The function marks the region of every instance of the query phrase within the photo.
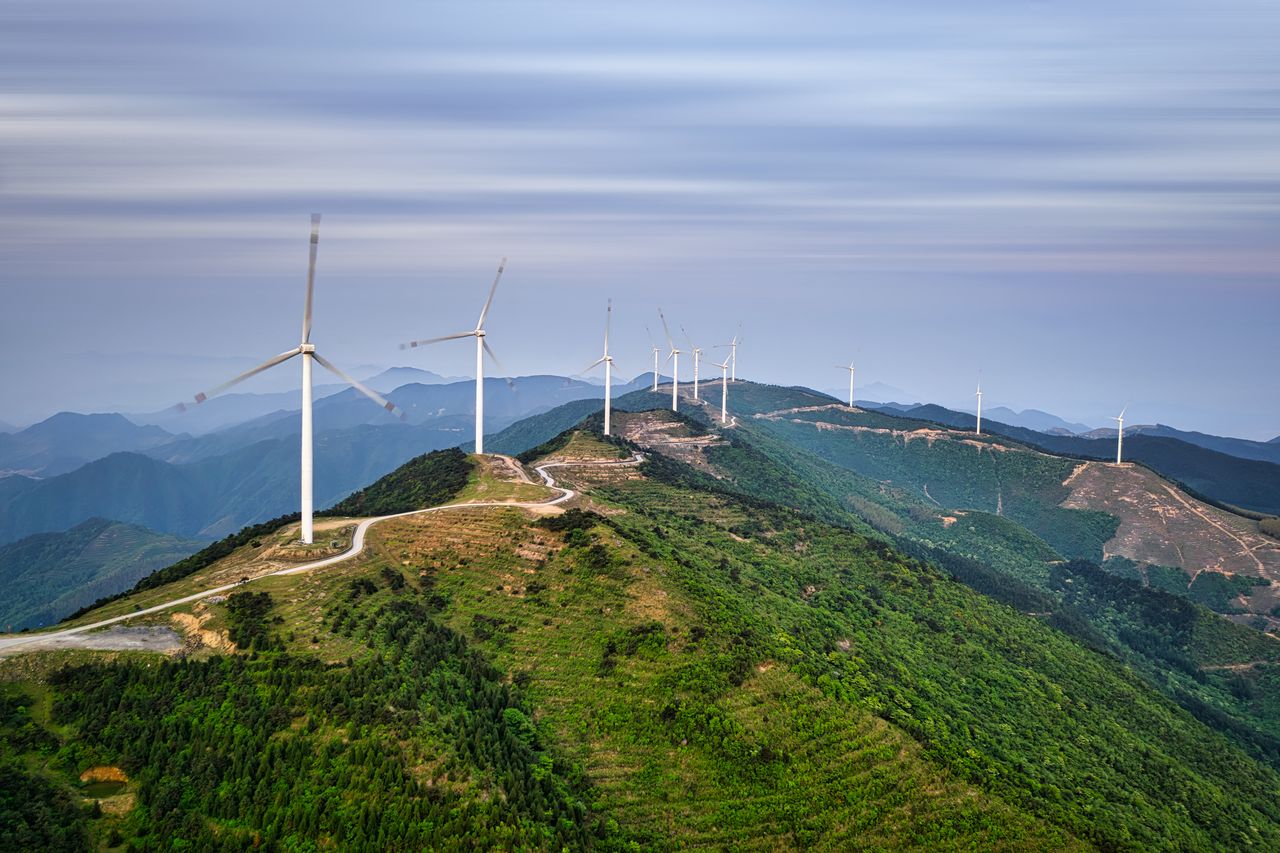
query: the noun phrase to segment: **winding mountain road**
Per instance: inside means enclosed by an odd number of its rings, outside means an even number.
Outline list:
[[[350,548],[341,554],[313,562],[259,575],[248,580],[223,585],[122,615],[75,627],[47,632],[0,636],[0,652],[22,646],[37,646],[54,643],[68,638],[229,591],[263,578],[293,575],[325,568],[358,556],[364,551],[366,534],[371,527],[386,520],[453,510],[489,507],[513,507],[536,508],[558,505],[572,499],[577,493],[573,490],[559,485],[547,470],[553,468],[603,466],[636,466],[645,460],[643,454],[637,453],[627,460],[572,461],[550,462],[534,467],[546,486],[560,493],[556,496],[542,501],[513,502],[493,501],[458,503],[363,519],[356,526]],[[516,469],[522,470],[513,459],[509,463]]]

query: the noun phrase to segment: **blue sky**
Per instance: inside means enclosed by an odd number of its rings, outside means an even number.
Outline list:
[[[315,338],[334,361],[364,369],[403,362],[449,374],[469,374],[471,351],[462,343],[400,356],[397,342],[471,327],[499,256],[512,258],[490,322],[491,340],[510,373],[575,372],[597,356],[605,297],[615,298],[616,353],[624,374],[643,370],[658,305],[705,346],[744,328],[743,375],[768,381],[839,389],[835,363],[857,358],[861,375],[948,405],[967,404],[980,371],[989,403],[1041,408],[1096,424],[1128,403],[1131,419],[1268,439],[1280,432],[1280,335],[1280,6],[1266,2],[633,4],[493,3],[267,4],[11,1],[0,8],[0,273],[7,309],[0,317],[0,420],[24,422],[59,409],[148,408],[220,379],[229,367],[292,347],[298,336],[309,212],[324,211]],[[256,386],[267,391],[296,381],[285,374]]]

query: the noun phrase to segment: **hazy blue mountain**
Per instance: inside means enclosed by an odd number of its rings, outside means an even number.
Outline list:
[[[381,393],[385,394],[404,385],[416,383],[424,385],[447,384],[464,381],[467,377],[445,377],[431,371],[410,367],[392,367],[364,381],[366,385]]]
[[[18,428],[12,424],[2,420],[0,420],[0,434],[4,434],[16,432]]]
[[[16,496],[37,486],[41,481],[36,478],[32,478],[19,475],[0,476],[0,506]]]
[[[988,418],[1014,426],[1018,426],[1043,432],[1054,430],[1065,430],[1076,434],[1086,432],[1091,428],[1079,422],[1070,422],[1050,413],[1034,409],[1015,411],[1003,405],[984,410],[984,420]]]
[[[37,482],[27,481],[8,489],[0,478],[0,543],[10,542],[35,533],[66,530],[92,517],[112,517],[162,532],[205,538],[221,537],[244,526],[297,510],[298,499],[298,441],[296,436],[264,440],[232,451],[180,465],[136,453],[117,453],[95,461],[69,473]],[[423,452],[455,445],[470,432],[398,424],[375,427],[366,425],[318,434],[315,449],[315,495],[317,508],[328,506]]]
[[[88,462],[118,451],[143,451],[175,440],[173,435],[157,426],[140,426],[119,414],[83,414],[63,412],[18,432],[0,436],[0,473],[5,471],[44,476],[53,476],[73,470]]]
[[[1151,426],[1142,426],[1133,430],[1144,435],[1172,438],[1202,447],[1242,458],[1270,462],[1280,464],[1280,442],[1262,442],[1230,437],[1219,436],[1192,431],[1186,431],[1162,424]],[[1131,431],[1126,426],[1126,441]]]
[[[37,534],[0,547],[0,588],[6,591],[0,599],[0,625],[7,631],[55,623],[86,604],[130,588],[141,578],[198,550],[205,542],[158,533],[139,526],[94,517],[64,532]]]

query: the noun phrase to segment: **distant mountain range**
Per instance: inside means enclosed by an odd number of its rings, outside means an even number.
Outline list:
[[[241,395],[240,412],[285,404],[228,427],[196,435],[174,432],[116,414],[88,415],[62,413],[19,432],[0,435],[0,471],[27,475],[0,477],[0,544],[38,533],[64,531],[92,517],[111,518],[173,535],[208,539],[293,510],[297,502],[297,395]],[[414,368],[393,368],[369,380],[382,390],[404,379],[414,380],[385,391],[409,415],[406,422],[397,421],[350,389],[336,390],[316,402],[316,506],[330,505],[420,453],[451,446],[469,447],[473,428],[474,384],[469,380],[457,382]],[[1280,512],[1280,441],[1255,442],[1158,427],[1136,427],[1125,443],[1128,455],[1214,499],[1261,512]],[[603,387],[563,376],[486,379],[486,413],[491,450],[513,452],[540,443],[600,408]],[[995,416],[1011,411],[999,406],[984,414],[984,428],[1054,452],[1104,460],[1114,453],[1113,439],[1093,440],[1066,433],[1082,426],[1033,409],[1011,414],[1022,423],[1010,424]],[[971,428],[973,415],[940,407],[864,403],[865,407]],[[647,373],[614,389],[615,398],[648,388],[652,378]],[[226,398],[216,398],[186,414],[194,415]],[[545,420],[530,417],[555,409],[555,416]]]
[[[119,414],[83,414],[63,412],[17,433],[0,435],[0,475],[6,473],[51,476],[72,471],[91,461],[117,451],[145,451],[173,441],[174,435],[156,426],[139,426]]]
[[[91,517],[106,517],[181,536],[214,538],[294,510],[298,502],[298,413],[284,412],[200,437],[173,436],[154,426],[139,427],[119,415],[58,418],[63,428],[31,431],[59,434],[64,444],[43,448],[50,465],[62,458],[56,447],[89,447],[89,436],[97,435],[93,447],[109,453],[70,471],[49,476],[54,468],[41,471],[45,478],[0,477],[0,544],[37,533],[63,531]],[[411,414],[407,424],[390,417],[353,391],[332,395],[316,405],[315,495],[317,508],[330,505],[421,453],[471,442],[473,430],[474,383],[467,381],[440,385],[411,384],[392,391],[389,396]],[[598,398],[604,389],[562,377],[521,377],[510,385],[503,379],[486,380],[486,420],[492,430],[571,401]],[[620,395],[636,385],[632,384],[615,388]]]

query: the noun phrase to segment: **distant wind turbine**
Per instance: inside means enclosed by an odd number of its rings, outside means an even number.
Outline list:
[[[606,323],[603,354],[601,358],[589,365],[582,373],[586,373],[603,363],[605,367],[604,425],[603,434],[608,437],[611,433],[611,375],[613,359],[609,352],[609,335],[611,320],[611,299],[607,304]]]
[[[667,323],[660,308],[659,313],[668,342],[670,349],[668,360],[673,361],[672,411],[678,411],[678,357],[681,351],[674,346],[674,342],[671,337]]]
[[[727,356],[723,363],[714,364],[722,370],[722,424],[727,423],[727,395],[728,371],[730,360]]]
[[[729,348],[730,352],[728,360],[731,366],[730,380],[736,382],[736,355],[737,349],[741,341],[739,329],[739,334],[735,334],[731,342],[715,346],[715,348]]]
[[[975,395],[977,400],[977,410],[976,431],[976,435],[981,435],[982,407],[982,393],[979,381]]]
[[[1124,431],[1124,416],[1127,409],[1127,404],[1118,416],[1111,418],[1117,421],[1118,425],[1117,443],[1116,464],[1118,465],[1122,463],[1122,450]]]
[[[400,345],[401,350],[413,348],[450,340],[472,337],[476,338],[475,441],[475,452],[483,455],[484,413],[484,357],[486,353],[492,358],[496,366],[501,367],[499,360],[485,339],[484,323],[493,301],[495,293],[504,271],[507,259],[503,257],[476,326],[474,330],[428,339],[416,340]]]
[[[280,354],[224,383],[194,397],[195,404],[199,404],[257,374],[297,356],[302,355],[302,382],[300,480],[301,506],[301,539],[304,544],[313,544],[313,422],[312,359],[380,406],[403,419],[405,414],[393,404],[335,366],[320,355],[310,340],[315,273],[321,214],[312,214],[311,220],[310,253],[301,341],[299,346]],[[186,402],[177,404],[178,411],[186,411]]]
[[[699,373],[700,357],[703,351],[694,344],[687,331],[682,325],[681,330],[685,336],[690,346],[693,357],[694,366],[693,369],[693,400],[699,401]]]
[[[852,361],[849,366],[836,365],[837,369],[849,371],[849,404],[850,409],[854,407],[854,385],[856,369],[855,365]]]

